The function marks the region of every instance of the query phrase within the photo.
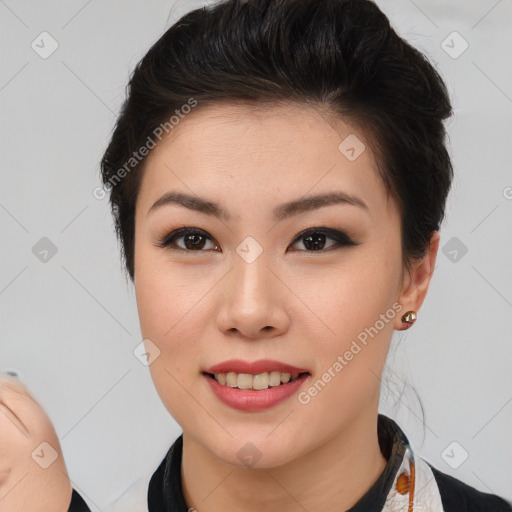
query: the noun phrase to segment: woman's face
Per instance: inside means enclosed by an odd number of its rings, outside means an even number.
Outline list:
[[[149,354],[151,375],[162,402],[187,435],[212,454],[230,464],[241,465],[240,450],[252,442],[260,458],[254,467],[274,467],[288,462],[321,445],[368,412],[377,410],[380,377],[393,331],[405,309],[398,313],[402,272],[400,218],[395,202],[387,199],[384,185],[378,176],[372,147],[360,131],[342,122],[336,130],[311,108],[290,106],[256,110],[243,107],[218,105],[191,112],[149,154],[136,206],[134,284],[142,334]],[[220,400],[203,372],[211,366],[233,358],[252,362],[268,358],[306,370],[310,373],[290,397],[260,410],[240,410]],[[168,192],[196,197],[210,204],[200,212],[197,201],[187,200],[188,207],[171,201],[151,209],[152,205]],[[284,207],[311,197],[337,193],[354,197],[353,203],[310,201],[303,207]],[[165,248],[157,245],[167,234],[184,227],[202,232],[178,234]],[[314,233],[299,235],[311,227]]]

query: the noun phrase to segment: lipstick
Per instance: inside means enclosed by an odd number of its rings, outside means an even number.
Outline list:
[[[246,412],[259,412],[272,408],[298,392],[300,388],[311,375],[308,370],[273,360],[262,360],[250,362],[239,359],[233,359],[211,366],[202,372],[213,394],[224,404],[234,409]],[[213,375],[226,374],[231,373],[255,375],[267,372],[278,372],[297,376],[294,380],[290,380],[288,375],[285,383],[259,390],[255,389],[241,389],[227,385],[224,378],[219,383]]]

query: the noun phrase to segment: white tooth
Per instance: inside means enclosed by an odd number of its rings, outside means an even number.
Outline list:
[[[279,386],[281,382],[281,373],[277,371],[273,371],[270,373],[269,380],[269,386]]]
[[[245,390],[251,389],[258,390],[263,390],[283,384],[285,384],[298,378],[299,373],[293,373],[273,371],[271,372],[264,372],[256,375],[232,372],[215,374],[214,377],[219,383],[228,386]]]
[[[253,375],[249,374],[240,373],[239,375],[238,373],[238,384],[237,384],[239,389],[251,389],[253,385]]]
[[[237,374],[234,372],[228,372],[226,375],[226,384],[231,387],[236,387],[238,384],[238,374]]]
[[[265,373],[258,374],[254,376],[253,381],[252,387],[256,390],[263,390],[268,388],[269,386],[269,379],[268,372],[263,372]]]

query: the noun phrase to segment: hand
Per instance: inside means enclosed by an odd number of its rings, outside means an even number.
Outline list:
[[[0,377],[0,512],[68,512],[71,500],[72,486],[69,479],[58,438],[50,419],[20,381],[13,377]]]

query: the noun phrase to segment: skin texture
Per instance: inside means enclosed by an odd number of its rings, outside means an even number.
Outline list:
[[[0,382],[0,512],[22,511],[27,512],[67,512],[71,501],[72,489],[58,438],[50,419],[21,382],[12,377],[1,377]],[[48,443],[51,448],[46,445],[40,447],[41,443]],[[56,456],[55,460],[49,465],[48,464]]]
[[[141,330],[149,352],[161,351],[150,365],[151,376],[164,405],[182,428],[184,444],[182,475],[186,504],[202,512],[221,510],[269,511],[344,510],[353,505],[373,484],[387,464],[378,447],[377,422],[380,381],[393,330],[404,328],[399,317],[408,310],[419,311],[429,286],[439,244],[439,233],[434,233],[428,253],[407,273],[401,258],[400,216],[395,201],[386,197],[385,188],[378,174],[371,144],[360,130],[341,120],[335,126],[311,107],[287,105],[256,109],[238,105],[216,105],[194,110],[149,154],[136,206],[135,233],[135,290]],[[402,308],[306,406],[293,397],[264,412],[248,413],[229,408],[214,397],[201,371],[214,364],[234,357],[248,360],[273,359],[308,369],[312,375],[300,390],[308,389],[350,347],[353,340],[398,301]],[[270,216],[275,206],[304,196],[340,190],[357,196],[367,204],[368,210],[346,204],[330,205],[276,222]],[[170,190],[201,196],[218,203],[231,214],[230,220],[217,218],[176,205],[167,205],[147,213],[153,203]],[[323,250],[313,251],[298,234],[309,227],[338,229],[359,245],[333,247],[337,243],[327,236]],[[204,247],[186,250],[184,237],[175,240],[175,249],[158,247],[158,239],[183,226],[205,230]],[[367,147],[357,159],[351,162],[337,148],[349,134],[355,134]],[[247,263],[235,250],[248,235],[254,238],[264,251],[253,263]],[[243,466],[237,452],[250,441],[262,455],[252,467]]]

